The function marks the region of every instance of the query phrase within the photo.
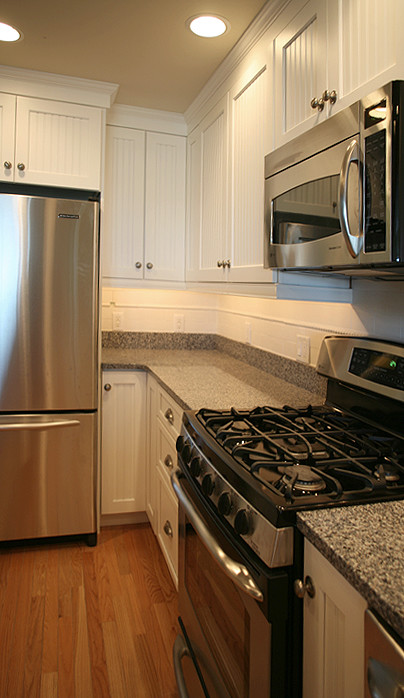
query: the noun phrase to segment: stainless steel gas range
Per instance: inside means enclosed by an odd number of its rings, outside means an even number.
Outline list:
[[[404,346],[366,338],[331,337],[324,339],[316,370],[329,378],[325,405],[275,408],[263,405],[252,410],[232,409],[220,411],[206,409],[184,413],[182,432],[177,442],[178,468],[171,478],[180,503],[179,620],[181,631],[174,646],[174,664],[181,697],[238,698],[298,698],[301,694],[302,621],[301,582],[303,565],[302,538],[295,525],[296,511],[404,498]]]

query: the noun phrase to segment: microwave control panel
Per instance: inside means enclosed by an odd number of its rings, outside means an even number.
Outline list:
[[[370,135],[365,138],[365,224],[364,251],[369,253],[382,251],[386,251],[386,130],[383,128]]]

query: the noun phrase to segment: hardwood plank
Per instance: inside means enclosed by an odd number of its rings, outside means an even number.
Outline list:
[[[75,698],[74,683],[74,671],[73,648],[72,616],[66,616],[58,618],[58,636],[59,640],[58,645],[58,698]]]
[[[19,601],[19,596],[20,590],[23,580],[22,574],[23,564],[23,557],[17,553],[9,552],[10,558],[10,563],[0,617],[0,634],[2,651],[0,653],[0,696],[8,696],[7,690],[8,677],[13,675],[14,669],[18,670],[19,665],[20,655],[16,656],[13,652],[14,633],[16,612]],[[28,610],[26,610],[27,615],[28,617]]]
[[[30,611],[28,621],[28,641],[26,649],[24,674],[23,691],[22,695],[27,698],[39,698],[41,679],[41,672],[38,670],[41,666],[42,650],[43,619],[44,613],[44,596],[33,596],[31,602]]]
[[[50,673],[42,673],[41,683],[40,698],[58,698],[58,672],[54,672]]]
[[[87,620],[89,645],[93,690],[95,698],[109,698],[110,695],[108,677],[106,666],[106,659],[102,628],[100,596],[99,592],[100,588],[99,580],[96,573],[95,555],[83,554],[83,571],[85,590],[85,600],[87,611]]]
[[[73,625],[74,631],[73,641],[74,645],[74,668],[75,690],[76,696],[84,696],[87,698],[93,698],[90,658],[86,608],[84,592],[84,587],[81,586],[73,590],[73,607],[75,616]]]
[[[57,547],[52,546],[48,551],[46,571],[45,592],[44,626],[43,633],[42,673],[51,676],[57,674],[58,668],[58,552]],[[47,687],[51,680],[49,677]]]
[[[103,632],[109,681],[113,698],[124,698],[127,696],[124,672],[120,656],[120,650],[116,624],[115,621],[103,623]]]

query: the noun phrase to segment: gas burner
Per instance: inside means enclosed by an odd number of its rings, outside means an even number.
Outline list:
[[[400,477],[402,476],[402,472],[397,464],[387,460],[378,466],[375,472],[375,476],[378,478],[384,479],[388,485],[392,485],[400,481]]]
[[[278,472],[282,473],[282,477],[279,484],[286,489],[294,493],[309,494],[322,491],[326,488],[326,483],[319,473],[315,471],[311,468],[305,465],[299,464],[284,467],[282,466],[278,467]]]

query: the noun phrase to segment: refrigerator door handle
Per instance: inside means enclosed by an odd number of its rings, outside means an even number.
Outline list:
[[[0,431],[34,430],[42,430],[56,428],[68,427],[77,426],[81,423],[77,420],[57,420],[59,421],[37,422],[21,422],[0,424]]]

